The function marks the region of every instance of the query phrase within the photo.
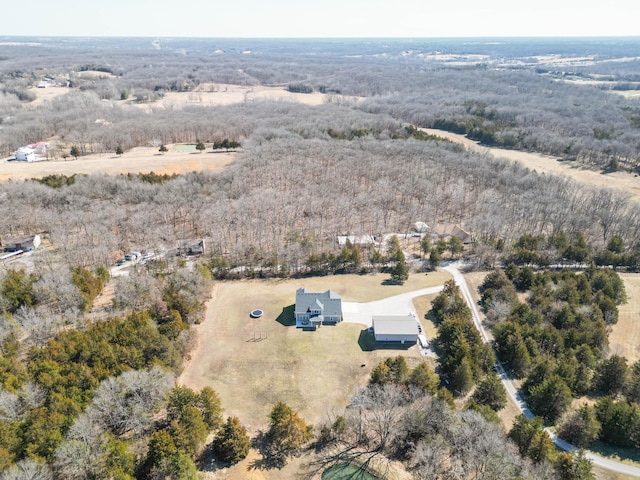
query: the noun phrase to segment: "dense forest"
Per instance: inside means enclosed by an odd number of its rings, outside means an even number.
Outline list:
[[[640,206],[619,190],[594,188],[471,151],[420,130],[425,126],[461,133],[484,144],[547,153],[597,169],[636,169],[640,160],[640,103],[610,91],[638,88],[635,42],[620,40],[615,47],[587,41],[477,43],[456,41],[333,41],[38,39],[4,46],[0,56],[0,155],[9,156],[17,147],[42,140],[51,141],[50,161],[108,151],[124,155],[133,147],[191,143],[206,149],[238,149],[234,163],[218,173],[56,176],[0,183],[0,236],[40,233],[47,246],[31,255],[27,270],[0,269],[0,478],[196,478],[197,463],[212,457],[233,464],[246,457],[250,445],[247,432],[236,417],[223,418],[223,407],[213,389],[194,391],[175,384],[193,342],[191,326],[201,321],[213,281],[244,276],[294,276],[383,270],[405,258],[396,237],[388,250],[382,240],[391,233],[407,233],[416,222],[462,224],[474,238],[472,245],[420,242],[425,267],[435,267],[446,251],[481,267],[506,266],[488,276],[482,288],[482,302],[494,332],[496,357],[519,379],[533,411],[576,445],[587,447],[597,440],[620,446],[638,447],[640,366],[607,354],[607,327],[617,322],[617,305],[624,301],[624,288],[613,269],[640,269]],[[311,427],[284,402],[274,405],[259,443],[267,468],[278,468],[308,447],[317,454],[308,475],[347,462],[363,465],[398,460],[417,478],[593,478],[583,453],[557,454],[538,420],[518,419],[506,437],[495,415],[507,401],[493,368],[495,351],[481,341],[458,289],[450,282],[432,306],[439,333],[433,344],[441,357],[437,373],[425,365],[409,370],[401,357],[380,362],[366,388],[354,392],[350,407],[328,423]],[[300,95],[322,92],[325,102],[315,107],[286,101],[254,100],[226,106],[183,105],[167,108],[155,103],[170,93],[218,88],[222,85],[275,86]],[[155,260],[140,265],[128,276],[109,279],[109,268],[131,250],[157,253]],[[206,254],[186,260],[173,254],[176,247],[191,239],[205,239]],[[338,245],[337,235],[371,235],[379,245]],[[33,89],[46,81],[65,93],[38,103]],[[98,312],[92,307],[108,282],[114,289],[112,303]],[[586,394],[598,397],[595,405],[570,411],[569,402]],[[464,411],[454,410],[454,399],[470,394]],[[560,65],[543,61],[551,53],[565,60]],[[620,421],[633,430],[631,437],[620,434]],[[527,304],[518,302],[517,292],[527,293]]]

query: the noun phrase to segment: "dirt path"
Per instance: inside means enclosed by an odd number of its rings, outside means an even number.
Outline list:
[[[616,188],[628,193],[636,200],[640,200],[640,177],[636,177],[632,174],[624,172],[617,172],[605,174],[584,168],[574,162],[561,162],[555,157],[534,153],[482,146],[462,135],[435,129],[421,129],[426,133],[444,138],[464,146],[471,151],[492,155],[496,157],[519,162],[532,170],[566,176],[580,182],[603,188]]]

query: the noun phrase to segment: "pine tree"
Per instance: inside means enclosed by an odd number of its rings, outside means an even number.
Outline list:
[[[234,464],[239,462],[247,456],[250,449],[250,438],[245,427],[243,427],[237,417],[228,417],[226,422],[217,434],[212,445],[214,451],[221,460]]]
[[[391,272],[391,279],[395,282],[401,284],[405,282],[409,277],[409,273],[408,269],[403,252],[399,249],[396,256],[397,261]]]
[[[311,429],[299,415],[290,407],[282,402],[278,402],[273,408],[270,415],[271,423],[268,435],[273,445],[282,451],[288,451],[297,449],[311,439]]]

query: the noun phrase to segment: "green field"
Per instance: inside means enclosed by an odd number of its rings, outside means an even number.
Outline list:
[[[195,152],[196,150],[196,145],[194,144],[176,144],[171,147],[173,151],[182,152]]]

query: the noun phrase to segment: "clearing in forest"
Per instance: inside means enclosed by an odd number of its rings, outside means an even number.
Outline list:
[[[539,173],[546,173],[566,176],[580,183],[585,183],[598,188],[604,188],[617,189],[629,194],[636,200],[640,200],[640,178],[634,174],[622,171],[605,173],[589,169],[577,162],[561,161],[556,158],[538,153],[528,152],[483,146],[463,135],[435,129],[423,128],[423,132],[437,136],[462,145],[470,151],[489,154],[495,157],[518,162],[524,166]]]
[[[128,151],[119,156],[111,153],[82,156],[74,160],[72,156],[68,160],[35,162],[7,161],[0,161],[0,181],[15,179],[41,178],[49,175],[98,174],[106,174],[113,175],[131,173],[148,173],[152,171],[158,174],[182,174],[194,171],[219,171],[234,161],[237,156],[237,152],[213,152],[210,148],[202,153],[198,152],[181,150],[179,145],[167,145],[168,153],[160,154],[157,147],[138,147]]]
[[[196,389],[209,385],[219,393],[226,415],[237,415],[252,434],[268,425],[268,413],[276,402],[283,401],[299,412],[310,424],[316,424],[331,414],[341,413],[358,387],[366,384],[372,368],[382,359],[400,354],[407,356],[411,366],[423,360],[416,346],[404,350],[388,349],[364,351],[359,344],[365,326],[343,322],[335,326],[324,326],[315,331],[297,329],[293,320],[293,307],[296,289],[302,286],[313,291],[335,290],[346,301],[367,302],[431,286],[440,285],[450,278],[446,271],[426,274],[415,274],[402,286],[381,284],[389,276],[384,274],[362,275],[340,275],[288,280],[248,280],[217,283],[203,323],[194,327],[198,342],[178,382]],[[251,318],[250,313],[253,308],[261,308],[265,314],[259,319]]]
[[[609,349],[611,353],[627,358],[629,365],[640,359],[640,323],[638,319],[640,316],[640,274],[634,273],[619,273],[620,276],[624,282],[627,296],[627,303],[619,306],[619,319],[616,325],[612,326],[609,336]]]

